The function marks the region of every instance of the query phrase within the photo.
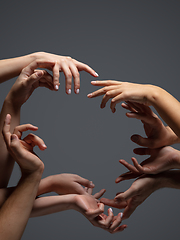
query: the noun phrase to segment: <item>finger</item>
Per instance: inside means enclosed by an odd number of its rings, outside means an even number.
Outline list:
[[[110,226],[114,216],[112,208],[109,208],[108,211],[108,215],[106,219],[98,222],[101,223],[102,221],[103,226],[108,229]]]
[[[9,144],[10,146],[10,140],[11,136],[10,129],[11,125],[10,127],[11,121],[11,115],[9,114],[7,114],[5,118],[3,127],[2,132],[4,139],[5,142],[8,148]]]
[[[86,64],[80,62],[74,59],[72,59],[73,62],[77,67],[79,71],[85,71],[95,77],[98,77],[99,76],[97,72],[96,72],[90,67]]]
[[[139,155],[151,155],[152,153],[152,149],[148,148],[136,148],[132,151],[136,154]]]
[[[144,168],[137,162],[136,158],[132,157],[132,161],[136,169],[141,173],[145,173],[144,170]]]
[[[136,112],[136,110],[130,106],[130,105],[126,103],[122,103],[121,105],[123,108],[132,112]]]
[[[141,146],[145,147],[149,147],[151,144],[151,140],[147,138],[145,138],[137,134],[135,134],[131,136],[131,140],[135,143]]]
[[[123,220],[129,218],[136,209],[138,206],[139,205],[137,201],[136,203],[133,198],[129,201],[129,203],[125,209],[123,213]]]
[[[27,79],[25,84],[28,86],[26,87],[34,85],[34,88],[37,88],[39,84],[39,82],[38,81],[42,78],[44,77],[44,72],[42,71],[36,71],[36,72],[29,76]]]
[[[17,138],[21,138],[23,132],[30,130],[33,131],[37,131],[38,129],[39,128],[30,124],[23,124],[25,125],[20,125],[15,127],[14,131],[14,135],[15,134],[19,137]]]
[[[116,178],[115,182],[118,183],[122,181],[136,178],[140,176],[142,174],[138,172],[136,173],[134,173],[130,171],[121,175],[117,178]]]
[[[91,84],[97,86],[108,86],[115,85],[119,85],[123,82],[119,81],[110,80],[107,80],[103,81],[91,81]]]
[[[75,65],[71,63],[70,66],[69,66],[73,76],[74,80],[74,91],[77,95],[79,93],[80,87],[80,75],[78,71],[78,70]]]
[[[89,180],[77,175],[76,178],[76,182],[84,186],[85,187],[92,188],[96,187],[95,186],[92,181],[89,181]]]
[[[123,165],[131,172],[135,173],[139,173],[135,167],[124,160],[122,159],[118,161]]]
[[[103,97],[101,104],[101,108],[104,108],[105,107],[107,102],[108,102],[109,99],[114,97],[121,92],[117,89],[112,88],[114,89],[112,90],[108,90],[104,96]]]
[[[101,202],[105,205],[116,208],[121,209],[125,208],[127,206],[127,202],[125,200],[120,202],[121,201],[116,201],[113,199],[101,198],[100,201]]]
[[[111,100],[111,102],[110,107],[112,112],[114,113],[116,110],[116,104],[120,103],[120,102],[124,100],[121,98],[121,94],[120,94],[118,95]]]
[[[89,195],[92,195],[93,189],[92,188],[88,188],[88,191],[87,191]]]
[[[114,86],[106,86],[108,87],[104,87],[99,89],[98,90],[91,93],[87,95],[88,98],[92,98],[100,96],[105,94],[109,91],[114,89]]]
[[[121,216],[122,218],[122,213],[119,213],[117,216],[117,217],[113,222],[109,229],[112,231],[113,231],[120,225],[122,221]]]
[[[23,155],[22,148],[20,146],[20,142],[18,136],[14,134],[11,135],[10,144],[10,148],[12,152],[10,153],[13,153],[13,157],[17,158],[15,159],[20,159]]]
[[[103,195],[106,191],[106,189],[101,189],[99,192],[93,195],[96,199],[99,199],[102,195],[103,197]]]
[[[39,59],[41,60],[36,60],[31,63],[26,67],[22,70],[22,74],[24,74],[28,76],[29,76],[33,74],[35,69],[40,68],[45,68],[49,69],[50,68],[52,69],[56,63],[57,62],[51,61],[50,61]]]
[[[98,208],[94,210],[95,209],[89,209],[89,212],[88,210],[87,215],[92,216],[90,217],[95,218],[99,215],[104,212],[104,204],[102,203],[97,203]]]
[[[59,67],[57,63],[58,62],[56,62],[52,70],[53,72],[53,80],[54,90],[56,90],[56,92],[59,88],[60,83],[59,82],[59,75],[60,75],[59,71]]]
[[[26,143],[30,144],[32,147],[37,146],[38,146],[40,150],[45,150],[47,147],[42,139],[35,135],[31,133],[23,139]]]
[[[65,76],[66,84],[66,92],[67,94],[71,94],[72,77],[72,74],[70,70],[68,65],[66,63],[62,63],[61,69],[63,72]]]
[[[123,193],[118,194],[114,199],[116,201],[126,201],[136,195],[136,189],[132,187],[132,184],[131,187]]]
[[[118,227],[112,232],[110,233],[114,234],[115,233],[124,231],[127,227],[127,226],[128,225],[124,224]]]

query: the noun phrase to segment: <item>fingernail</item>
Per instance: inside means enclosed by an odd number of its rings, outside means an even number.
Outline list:
[[[123,213],[121,211],[120,215],[121,213],[120,217],[121,215],[121,219],[123,217]]]
[[[90,182],[90,186],[94,187],[95,186],[91,180]]]
[[[95,84],[97,82],[95,81],[91,81],[92,84]]]
[[[46,148],[48,147],[44,144],[41,145]]]
[[[91,97],[92,95],[92,93],[91,93],[87,95],[87,97]]]
[[[108,209],[113,213],[113,209],[111,208]]]
[[[55,85],[55,89],[58,90],[59,88],[59,86],[57,85]]]
[[[71,89],[68,89],[68,94],[71,94]]]
[[[98,78],[99,76],[99,75],[96,71],[95,74]]]
[[[76,92],[76,94],[79,94],[79,89],[77,89]]]

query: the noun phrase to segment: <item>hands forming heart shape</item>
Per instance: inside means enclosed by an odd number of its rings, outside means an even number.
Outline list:
[[[110,109],[115,114],[117,104],[123,101],[126,101],[120,105],[127,110],[127,117],[141,120],[146,134],[146,138],[136,134],[131,137],[132,141],[142,147],[140,148],[135,148],[134,153],[138,155],[150,155],[140,165],[135,157],[132,158],[133,166],[121,158],[119,162],[126,167],[129,171],[117,177],[116,183],[126,180],[135,178],[135,180],[129,189],[122,193],[118,193],[114,199],[102,198],[98,200],[104,193],[106,189],[102,189],[99,193],[92,195],[92,191],[94,184],[90,181],[74,174],[62,174],[54,175],[41,179],[44,168],[44,164],[38,156],[34,153],[33,148],[37,145],[41,151],[47,149],[44,141],[33,133],[28,134],[26,137],[22,138],[22,134],[28,130],[36,131],[38,128],[30,124],[19,125],[21,107],[28,99],[36,88],[41,87],[45,87],[51,90],[57,91],[59,87],[59,72],[63,70],[66,80],[66,93],[70,95],[71,91],[72,76],[74,79],[74,91],[77,95],[80,90],[80,82],[79,71],[83,70],[95,77],[99,76],[94,70],[87,65],[69,57],[65,57],[46,53],[37,53],[10,60],[3,60],[0,64],[3,68],[0,78],[1,82],[9,79],[15,76],[19,76],[5,99],[2,109],[0,119],[0,125],[2,133],[0,139],[1,144],[0,175],[0,204],[1,208],[0,215],[0,221],[12,223],[12,231],[8,230],[5,223],[0,230],[6,240],[10,236],[11,232],[16,233],[13,239],[19,239],[22,235],[29,217],[33,217],[45,215],[70,209],[78,211],[82,214],[95,226],[102,228],[111,233],[123,231],[127,226],[126,224],[120,225],[123,220],[129,218],[138,206],[155,191],[163,187],[180,188],[179,170],[171,170],[180,168],[180,152],[169,145],[180,142],[180,127],[178,118],[180,103],[171,95],[161,88],[151,85],[147,85],[116,81],[91,81],[92,85],[103,87],[92,93],[88,94],[88,98],[92,98],[103,95],[101,104],[101,108],[105,107],[107,102],[111,99]],[[6,188],[12,172],[15,160],[19,166],[21,171],[21,177],[16,187],[10,188]],[[108,208],[107,216],[104,212],[104,205],[110,206],[120,209],[124,209],[124,212],[114,216],[112,208]],[[168,125],[169,126],[165,126],[157,115],[153,112],[149,106],[153,106]],[[43,194],[53,192],[58,195],[53,196],[42,196]],[[47,69],[53,71],[53,77],[47,71],[41,69]],[[21,217],[14,221],[18,213]]]

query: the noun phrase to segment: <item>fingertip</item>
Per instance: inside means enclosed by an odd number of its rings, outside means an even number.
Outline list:
[[[86,96],[89,98],[93,97],[92,96],[92,93],[90,93]]]
[[[18,140],[18,136],[16,134],[12,134],[11,137],[11,141],[15,141]]]

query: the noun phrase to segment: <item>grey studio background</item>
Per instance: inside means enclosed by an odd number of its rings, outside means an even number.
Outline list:
[[[180,2],[171,0],[141,1],[116,0],[104,1],[93,0],[89,1],[72,0],[60,1],[55,0],[33,1],[7,1],[1,1],[0,10],[0,59],[19,56],[38,51],[44,51],[72,57],[88,64],[100,74],[99,79],[114,79],[142,83],[149,83],[161,86],[167,90],[179,100],[179,77],[180,33],[179,29],[180,17]],[[143,134],[142,124],[137,120],[129,119],[125,116],[125,110],[119,105],[116,113],[112,114],[108,104],[106,109],[99,109],[101,98],[89,99],[85,96],[96,88],[89,84],[93,77],[82,71],[81,76],[81,87],[79,96],[73,93],[69,96],[65,94],[64,76],[61,72],[61,85],[58,92],[52,92],[42,88],[37,89],[22,109],[21,123],[31,123],[39,127],[37,134],[44,140],[48,147],[45,152],[36,151],[45,163],[45,169],[43,177],[64,172],[75,173],[91,180],[96,184],[95,191],[106,188],[105,197],[113,198],[117,192],[125,190],[131,185],[132,181],[115,184],[115,178],[126,170],[118,161],[121,157],[131,162],[132,151],[135,146],[130,140],[130,136],[134,133]],[[22,240],[41,239],[111,239],[179,239],[179,220],[180,210],[179,206],[180,196],[179,190],[163,189],[152,194],[134,213],[126,222],[128,227],[124,232],[111,235],[101,229],[93,227],[82,215],[74,211],[61,212],[48,216],[30,219],[23,236]],[[5,83],[1,84],[0,97],[1,106],[14,81],[13,79]],[[16,167],[9,185],[16,184],[20,176],[20,170]],[[116,214],[121,210],[113,209]],[[139,157],[139,162],[143,159]]]

